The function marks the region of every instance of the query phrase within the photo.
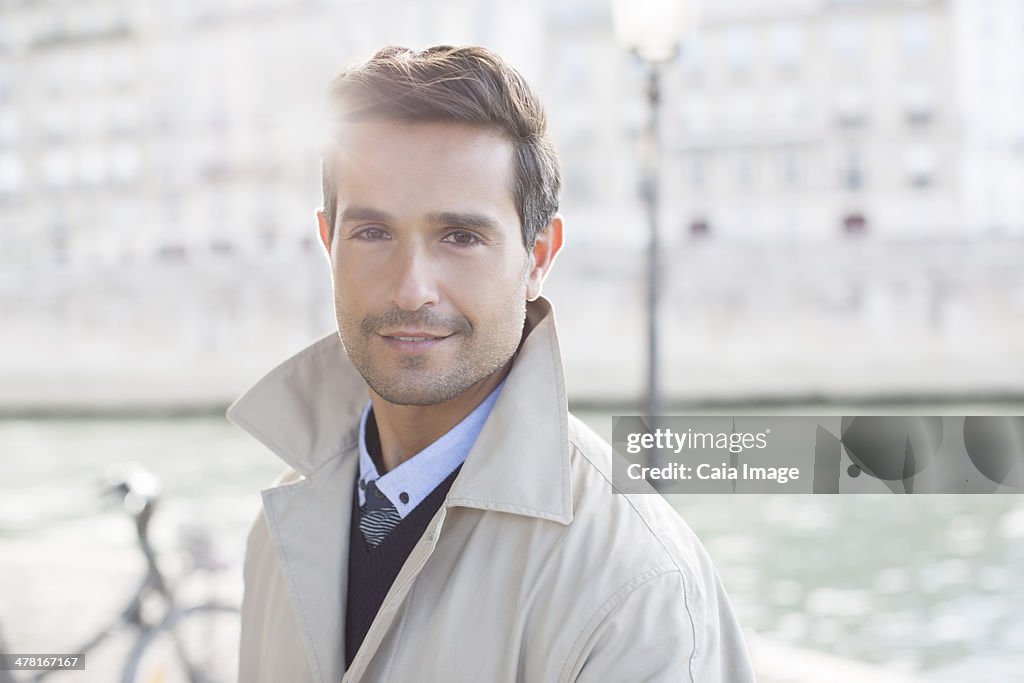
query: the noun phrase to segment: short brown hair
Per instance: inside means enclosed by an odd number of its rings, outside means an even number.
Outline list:
[[[557,212],[561,183],[558,157],[547,131],[546,116],[539,99],[523,77],[494,52],[482,47],[437,46],[418,51],[390,45],[380,50],[369,61],[346,68],[331,83],[328,92],[332,126],[374,119],[416,122],[450,121],[480,125],[500,132],[513,143],[515,162],[513,190],[525,247],[532,249],[538,233],[549,224]],[[325,150],[322,171],[324,211],[332,236],[336,219],[338,178],[330,150]]]

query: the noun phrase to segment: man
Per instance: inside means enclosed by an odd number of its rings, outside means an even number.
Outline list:
[[[540,103],[525,81],[496,55],[482,48],[437,47],[418,52],[390,47],[338,76],[331,87],[333,137],[323,161],[324,210],[318,212],[319,234],[331,263],[338,331],[281,365],[233,405],[228,415],[282,457],[291,469],[264,496],[264,510],[250,534],[245,567],[240,679],[248,681],[752,681],[741,633],[706,553],[669,505],[657,495],[628,496],[612,490],[610,447],[569,413],[551,305],[539,294],[563,242],[563,223],[558,215],[559,169]]]

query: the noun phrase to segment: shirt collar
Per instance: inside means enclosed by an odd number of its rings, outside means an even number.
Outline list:
[[[521,514],[568,524],[572,519],[567,403],[562,365],[551,304],[544,298],[528,303],[524,338],[502,390],[448,494],[445,504]],[[226,416],[234,423],[252,434],[303,476],[310,477],[338,457],[358,457],[359,419],[368,397],[368,388],[349,360],[335,332],[275,368],[229,408]]]
[[[374,480],[377,487],[395,507],[402,519],[414,509],[465,460],[480,431],[487,419],[504,383],[504,379],[481,403],[455,426],[424,449],[381,477],[366,447],[366,425],[373,405],[369,401],[361,414],[359,430],[359,480],[358,493],[360,506],[365,504],[365,484]]]

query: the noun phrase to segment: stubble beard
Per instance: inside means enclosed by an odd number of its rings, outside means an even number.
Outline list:
[[[344,313],[341,301],[336,300],[336,313],[341,340],[350,360],[372,390],[383,399],[395,405],[427,406],[440,404],[455,398],[505,365],[519,348],[526,317],[526,301],[524,297],[508,301],[496,322],[504,329],[490,338],[481,338],[481,332],[462,315],[444,316],[427,309],[412,312],[393,309],[382,315],[368,315],[356,321]],[[450,366],[430,369],[429,351],[421,355],[410,355],[396,360],[386,359],[374,353],[371,347],[380,342],[376,339],[379,330],[400,329],[404,326],[450,331],[453,337],[441,344],[460,344]]]

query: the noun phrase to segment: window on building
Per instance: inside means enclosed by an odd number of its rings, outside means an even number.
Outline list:
[[[69,259],[69,243],[68,234],[69,232],[67,224],[64,219],[53,219],[50,224],[50,236],[51,252],[53,263],[60,265],[64,265],[68,263]]]
[[[97,186],[106,182],[108,169],[106,156],[101,148],[95,145],[89,145],[81,149],[78,158],[78,172],[81,183],[85,186]]]
[[[131,132],[137,130],[139,121],[139,111],[137,102],[129,96],[122,96],[114,99],[110,102],[108,127],[111,132],[116,133],[122,133]]]
[[[754,49],[752,29],[745,26],[734,26],[727,29],[724,35],[724,49],[728,67],[733,73],[740,74],[748,72],[752,66]]]
[[[681,54],[680,60],[682,72],[687,76],[694,79],[701,78],[706,68],[706,62],[704,41],[708,38],[699,34],[684,43]]]
[[[72,155],[69,149],[65,147],[55,147],[45,152],[42,159],[41,168],[45,185],[51,188],[60,189],[70,187],[74,178],[74,164]]]
[[[912,126],[922,126],[930,124],[935,116],[935,99],[933,90],[928,83],[915,82],[907,84],[904,88],[904,106],[907,123]]]
[[[755,176],[755,161],[752,154],[748,152],[740,152],[737,156],[735,162],[735,175],[737,185],[742,188],[749,188],[754,184]]]
[[[688,231],[691,238],[704,238],[710,235],[710,225],[707,219],[699,216],[690,222]]]
[[[577,200],[590,200],[594,195],[590,169],[583,165],[570,165],[566,168],[565,179],[565,191]]]
[[[21,161],[17,155],[12,152],[0,152],[0,196],[16,194],[22,189],[23,177],[23,166]]]
[[[578,93],[586,89],[588,79],[592,71],[592,66],[588,62],[585,50],[577,43],[568,43],[561,46],[558,51],[558,57],[554,66],[554,81],[559,90],[567,94]]]
[[[74,120],[71,110],[65,106],[52,106],[43,108],[39,115],[39,123],[44,141],[58,141],[67,140],[71,135],[74,124]]]
[[[558,26],[576,27],[584,23],[593,16],[594,10],[592,6],[587,3],[587,0],[569,0],[552,4],[552,15]]]
[[[799,154],[797,150],[793,149],[786,149],[781,152],[780,161],[780,168],[783,181],[786,185],[793,186],[798,185],[800,181],[800,169]]]
[[[137,76],[137,62],[129,52],[125,51],[121,51],[113,53],[109,56],[108,65],[108,77],[111,85],[118,89],[128,88],[133,84]]]
[[[864,214],[856,211],[845,216],[843,220],[843,228],[845,233],[849,235],[861,235],[866,233],[868,228],[868,222]]]
[[[908,181],[911,186],[921,188],[929,187],[934,184],[937,170],[937,155],[933,146],[926,144],[920,144],[909,147],[906,151],[905,162]]]
[[[773,56],[776,64],[780,69],[787,72],[794,71],[800,67],[804,59],[805,45],[805,33],[803,28],[800,24],[793,22],[785,22],[774,25],[770,33]]]
[[[689,173],[691,186],[695,188],[702,188],[706,186],[707,178],[707,160],[703,154],[699,153],[694,153],[689,160]]]
[[[862,21],[852,16],[844,16],[835,20],[831,26],[830,35],[833,53],[837,59],[842,62],[852,63],[861,61],[865,52],[865,28]]]
[[[737,93],[728,98],[725,111],[725,117],[727,125],[734,130],[741,130],[745,131],[751,128],[755,118],[754,102],[752,97],[745,93]]]
[[[801,126],[805,124],[807,114],[806,101],[799,91],[793,88],[782,88],[776,93],[773,105],[775,122],[779,125],[788,127]]]
[[[99,136],[104,130],[107,116],[105,103],[98,100],[89,100],[81,103],[78,113],[77,120],[79,133],[91,137]]]
[[[140,162],[139,155],[136,145],[126,142],[110,145],[110,176],[112,181],[118,184],[132,184],[138,179]]]
[[[267,251],[273,251],[277,245],[278,241],[278,233],[270,226],[265,226],[258,231],[258,233],[263,249]]]
[[[852,149],[847,151],[842,172],[842,181],[845,188],[851,190],[857,190],[862,188],[865,184],[864,171],[861,157],[858,151]]]
[[[182,244],[178,243],[161,245],[157,248],[156,253],[157,259],[163,262],[170,263],[184,263],[189,260],[187,248]]]
[[[212,253],[217,256],[229,256],[234,250],[233,244],[228,240],[221,238],[218,238],[211,240],[209,247]]]
[[[706,98],[701,95],[693,94],[684,98],[682,104],[684,124],[687,129],[691,132],[698,133],[705,132],[711,127],[712,115],[711,108]]]
[[[104,84],[106,68],[106,60],[103,54],[83,50],[77,53],[76,64],[77,83],[78,87],[86,91],[96,91],[102,89]]]
[[[50,60],[43,69],[44,73],[43,80],[45,84],[43,88],[46,95],[53,99],[60,99],[70,90],[72,85],[76,80],[75,76],[68,74],[73,74],[74,64],[63,60]]]
[[[927,55],[931,48],[932,36],[932,18],[924,12],[913,12],[903,16],[900,22],[900,34],[903,53],[908,58],[918,59]]]
[[[6,107],[0,106],[0,146],[7,144],[12,144],[17,141],[20,127],[20,119],[17,111],[12,107]]]
[[[861,88],[857,86],[846,86],[837,93],[835,106],[837,121],[840,126],[847,128],[856,128],[865,126],[868,120],[867,111],[867,102]]]

